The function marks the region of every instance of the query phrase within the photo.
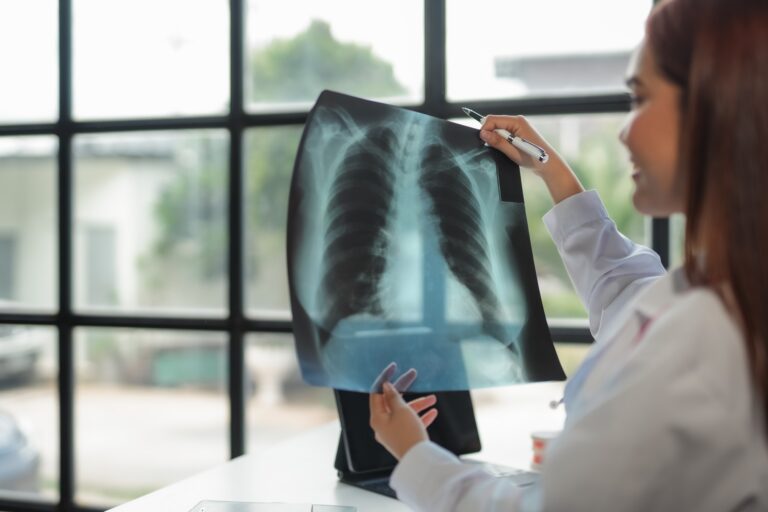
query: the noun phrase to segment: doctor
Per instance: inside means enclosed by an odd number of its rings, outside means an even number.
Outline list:
[[[629,65],[628,82],[633,106],[619,137],[631,155],[635,188],[632,203],[643,214],[662,217],[680,211],[687,215],[684,266],[667,274],[654,253],[620,235],[595,191],[585,191],[571,170],[522,117],[489,116],[480,134],[484,141],[543,178],[556,205],[543,219],[589,312],[590,328],[596,341],[581,368],[567,383],[565,398],[567,418],[562,434],[548,447],[540,482],[522,489],[461,461],[428,440],[426,428],[438,414],[433,396],[406,404],[391,384],[385,383],[383,394],[371,394],[371,425],[379,441],[400,461],[390,480],[400,499],[417,510],[454,511],[768,511],[768,451],[766,417],[768,402],[768,199],[768,3],[764,0],[670,0],[657,5],[647,23],[645,40]],[[547,164],[535,162],[492,132],[501,127],[547,148],[552,156]]]

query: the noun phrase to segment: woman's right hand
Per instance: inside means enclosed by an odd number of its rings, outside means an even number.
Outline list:
[[[584,190],[582,186],[567,164],[523,116],[510,116],[488,115],[480,131],[480,138],[490,146],[500,151],[519,165],[530,169],[544,180],[555,203]],[[548,161],[543,163],[512,145],[503,137],[493,131],[497,129],[505,129],[513,135],[527,140],[543,148],[549,155]]]
[[[554,150],[535,129],[524,116],[512,116],[490,115],[485,117],[485,121],[480,132],[480,138],[491,146],[505,154],[509,158],[521,166],[532,169],[536,174],[540,174],[550,167],[549,162],[543,164],[535,158],[520,150],[508,142],[505,138],[494,131],[496,129],[505,129],[514,136],[523,138],[543,148],[550,156],[550,161],[559,160]]]

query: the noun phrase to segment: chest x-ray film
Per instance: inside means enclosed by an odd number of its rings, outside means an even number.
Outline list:
[[[519,168],[500,153],[482,144],[477,130],[399,108],[325,91],[310,113],[296,159],[290,195],[288,223],[288,266],[295,341],[304,380],[310,384],[354,391],[369,391],[377,375],[392,361],[402,370],[413,367],[419,372],[412,391],[448,391],[564,378],[546,323],[536,279],[526,221]]]

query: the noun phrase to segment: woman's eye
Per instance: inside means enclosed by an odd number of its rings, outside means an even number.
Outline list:
[[[640,106],[643,103],[644,99],[643,97],[635,94],[630,94],[630,103],[633,108]]]

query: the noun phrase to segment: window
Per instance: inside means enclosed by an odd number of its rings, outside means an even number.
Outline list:
[[[228,45],[229,22],[227,0],[200,0],[193,2],[181,0],[72,0],[73,14],[73,112],[76,119],[115,118],[138,118],[224,114],[228,108],[229,72]]]
[[[77,381],[75,398],[76,413],[77,498],[80,503],[96,506],[111,505],[192,475],[227,459],[226,336],[221,332],[143,329],[79,328],[75,332]]]
[[[0,475],[0,500],[13,499],[48,504],[49,511],[59,497],[60,476],[59,471],[59,424],[57,416],[56,392],[57,356],[55,328],[5,323],[0,325],[0,427],[3,433],[2,444],[2,471]]]
[[[604,2],[600,0],[540,0],[536,2],[490,0],[483,3],[482,8],[473,3],[460,0],[446,0],[447,20],[447,97],[451,101],[523,97],[549,97],[614,93],[623,91],[623,77],[631,52],[642,39],[644,22],[651,6],[651,0],[627,0],[620,2]]]
[[[15,295],[16,254],[16,237],[13,235],[0,235],[0,299],[5,300],[13,299]]]
[[[385,3],[330,0],[315,2],[304,0],[246,0],[246,65],[243,85],[248,109],[255,112],[282,110],[306,110],[323,89],[397,103],[415,104],[423,100],[424,53],[413,49],[424,47],[424,3],[410,0],[391,0]]]
[[[108,508],[227,459],[270,444],[336,417],[332,393],[302,383],[294,356],[285,262],[285,222],[293,159],[309,109],[320,90],[329,89],[412,108],[440,118],[458,118],[464,105],[485,113],[526,114],[568,159],[587,186],[598,188],[617,225],[632,239],[651,244],[667,263],[670,258],[670,223],[666,218],[647,222],[633,212],[623,150],[616,135],[630,101],[622,86],[626,58],[639,41],[652,0],[633,0],[610,5],[596,0],[494,1],[483,7],[455,0],[372,2],[289,0],[165,0],[10,0],[0,4],[0,43],[9,50],[0,56],[7,93],[0,97],[0,342],[16,351],[0,364],[0,406],[0,421],[22,433],[35,455],[16,483],[0,481],[0,509],[79,512]],[[554,338],[567,371],[572,373],[591,341],[583,310],[540,219],[552,204],[541,181],[524,174],[527,212],[542,296]],[[534,19],[543,10],[557,38],[542,38],[538,23],[510,23],[510,19]],[[481,399],[494,404],[500,395],[483,391]],[[676,240],[682,224],[671,225]]]
[[[0,282],[0,297],[3,307],[38,312],[51,312],[55,310],[58,273],[56,263],[56,254],[58,246],[56,232],[56,168],[55,155],[57,150],[56,139],[51,136],[9,136],[0,138],[0,241]]]
[[[189,316],[201,313],[223,317],[226,302],[228,181],[227,177],[228,143],[225,132],[217,130],[186,130],[182,132],[149,132],[85,135],[76,137],[74,146],[75,232],[82,231],[82,247],[75,246],[75,306],[82,311],[109,310],[153,315],[172,314]]]
[[[0,97],[0,123],[6,124],[55,121],[57,111],[57,83],[59,68],[56,58],[57,46],[57,0],[4,0],[0,5],[0,47],[4,49],[0,54],[0,67],[3,71],[3,93]]]
[[[87,300],[89,304],[113,305],[117,300],[115,283],[116,279],[115,262],[116,257],[115,232],[113,228],[108,227],[89,227],[86,231],[86,247],[85,252],[87,273],[86,277],[87,285]]]

